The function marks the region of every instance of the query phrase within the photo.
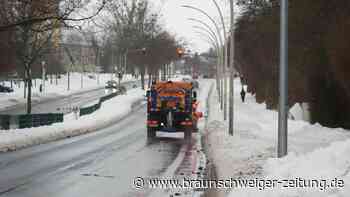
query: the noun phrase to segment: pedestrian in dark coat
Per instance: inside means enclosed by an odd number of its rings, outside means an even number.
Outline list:
[[[243,104],[245,101],[245,99],[246,93],[243,87],[242,88],[242,89],[240,93]]]

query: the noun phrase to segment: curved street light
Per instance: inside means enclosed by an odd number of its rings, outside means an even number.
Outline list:
[[[197,11],[205,15],[214,25],[219,36],[220,42],[223,43],[222,35],[221,34],[220,29],[217,23],[208,13],[201,9],[193,6],[187,5],[182,5],[182,7],[192,9]]]
[[[195,25],[191,26],[195,29],[201,30],[205,32],[210,35],[213,40],[216,40],[217,38],[217,36],[216,35],[211,33],[210,31],[203,27]],[[223,46],[222,43],[216,41],[216,42],[219,46]]]
[[[223,43],[219,41],[218,37],[213,29],[206,23],[200,20],[192,18],[189,18],[187,19],[198,23],[202,25],[207,28],[199,27],[200,26],[193,27],[205,32],[206,33],[200,32],[196,32],[199,33],[203,36],[208,37],[210,41],[216,50],[217,54],[217,60],[218,64],[222,65],[222,57],[220,53],[221,49],[220,45],[221,46],[223,46]],[[218,66],[216,66],[217,74],[218,77],[219,75],[220,73]],[[217,84],[220,84],[220,82],[219,78],[217,77]],[[219,95],[221,95],[220,91],[218,91],[219,93]],[[221,90],[220,88],[219,90]],[[222,98],[221,96],[220,98]]]
[[[193,18],[188,18],[188,20],[196,22],[202,24],[204,26],[210,31],[211,35],[215,35],[215,39],[218,44],[219,42],[219,41],[218,37],[211,27],[206,23],[200,20]],[[222,41],[220,44],[221,45],[223,45]]]
[[[207,38],[206,41],[207,42],[211,43],[216,50],[217,54],[218,62],[219,64],[221,60],[220,53],[220,46],[218,42],[213,38],[212,37],[209,33],[210,32],[205,31],[205,29],[203,30],[206,32],[196,31],[194,32],[198,34],[199,34],[199,35],[204,37]],[[201,28],[200,30],[202,30]]]
[[[220,44],[219,46],[218,42],[217,42],[209,35],[205,33],[207,32],[195,31],[193,32],[196,33],[200,35],[201,36],[205,37],[206,39],[206,41],[210,41],[210,44],[214,46],[213,47],[218,51],[216,52],[219,52]]]
[[[208,17],[215,26],[217,31],[220,36],[220,40],[223,45],[224,49],[222,71],[224,79],[222,81],[221,79],[220,91],[218,91],[223,93],[223,96],[220,96],[221,103],[220,108],[224,110],[224,120],[228,119],[227,118],[227,87],[226,76],[225,71],[228,66],[228,49],[226,43],[227,37],[226,33],[226,29],[222,12],[216,0],[212,0],[215,5],[220,16],[221,23],[223,27],[224,33],[223,31],[225,43],[223,43],[219,27],[215,20],[207,13],[203,10],[194,6],[184,5],[182,7],[193,9],[200,12],[201,13]]]
[[[225,44],[223,45],[224,47],[224,67],[221,69],[223,69],[224,77],[224,113],[224,120],[228,119],[227,118],[227,80],[226,69],[228,66],[228,47],[226,43],[227,43],[227,40],[226,29],[223,14],[216,0],[212,0],[215,5],[220,16],[220,19],[223,27],[224,33]]]
[[[219,62],[221,61],[219,49],[219,45],[208,35],[202,32],[196,31],[194,32],[197,33],[200,37],[203,40],[208,43],[212,45],[213,48],[215,48],[217,59],[216,61]],[[220,74],[219,73],[218,64],[216,64],[216,68],[215,68],[217,72],[216,75]],[[217,76],[216,78],[216,82],[219,83],[219,80]]]
[[[198,31],[194,31],[194,33],[198,34],[202,40],[203,40],[208,43],[212,45],[213,48],[215,48],[217,56],[217,61],[220,62],[220,57],[219,46],[217,42],[213,40],[214,39],[210,37],[210,36],[203,32]]]
[[[215,7],[216,7],[219,14],[221,23],[223,27],[225,41],[227,39],[226,28],[226,26],[224,20],[223,14],[220,7],[219,6],[216,0],[212,0],[215,5]]]
[[[201,9],[193,6],[187,5],[182,5],[182,7],[192,9],[201,13],[208,17],[209,19],[214,25],[216,29],[219,36],[220,42],[223,43],[223,41],[220,29],[217,23],[208,13]],[[220,79],[220,84],[218,85],[218,89],[220,100],[220,107],[221,111],[223,108],[225,111],[224,114],[225,120],[226,118],[226,107],[225,110],[224,107],[224,101],[226,104],[226,99],[224,99],[224,97],[223,93],[226,93],[223,86],[224,86],[224,79]],[[223,56],[224,63],[226,62],[227,56],[227,49],[225,48]],[[224,70],[225,65],[221,65],[222,67],[222,75],[224,72],[223,68]],[[226,34],[226,32],[224,32],[224,37]]]

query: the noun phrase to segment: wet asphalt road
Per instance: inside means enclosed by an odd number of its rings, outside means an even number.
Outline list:
[[[133,112],[125,118],[114,125],[94,133],[29,148],[13,152],[0,154],[0,196],[13,197],[75,197],[79,196],[90,197],[108,197],[147,196],[150,191],[142,190],[136,190],[133,186],[133,179],[136,177],[158,176],[165,172],[178,155],[181,148],[185,143],[182,138],[164,138],[155,140],[149,144],[146,139],[146,130],[145,126],[146,116],[144,106]]]
[[[59,96],[56,98],[45,100],[41,102],[37,103],[34,100],[32,107],[32,113],[68,113],[72,110],[69,109],[72,107],[78,106],[78,107],[86,105],[97,100],[102,96],[105,95],[105,88],[100,88],[92,90],[74,94],[70,96]],[[23,114],[27,111],[25,105],[21,105],[19,106],[11,107],[10,109],[0,110],[0,114],[8,114],[12,115],[17,114]],[[122,83],[127,89],[131,89],[134,84],[140,85],[138,81],[136,82],[126,82]]]

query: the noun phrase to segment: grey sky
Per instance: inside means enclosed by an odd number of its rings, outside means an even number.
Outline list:
[[[187,18],[195,18],[207,23],[214,28],[211,22],[202,14],[194,10],[186,8],[181,7],[181,5],[189,5],[197,7],[209,13],[219,24],[221,29],[222,27],[220,21],[219,15],[214,4],[211,0],[149,0],[154,3],[155,9],[160,12],[163,16],[163,20],[166,27],[169,31],[176,33],[180,37],[182,37],[189,42],[192,50],[200,52],[206,51],[210,46],[207,42],[200,38],[199,38],[198,34],[194,33],[196,30],[191,26],[199,24],[188,20]],[[229,4],[222,0],[217,0],[221,7],[224,13],[225,21],[226,25],[229,21],[228,20]]]

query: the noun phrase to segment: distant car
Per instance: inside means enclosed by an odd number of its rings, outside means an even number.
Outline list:
[[[11,88],[6,86],[0,85],[0,92],[2,92],[9,93],[15,91]]]
[[[133,84],[132,88],[137,88],[137,85],[135,84]]]
[[[112,80],[108,81],[107,80],[105,88],[108,89],[113,89],[111,88],[117,89],[118,87],[118,83],[116,81]]]

